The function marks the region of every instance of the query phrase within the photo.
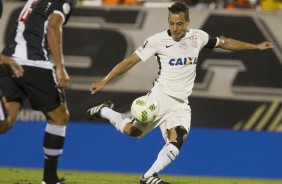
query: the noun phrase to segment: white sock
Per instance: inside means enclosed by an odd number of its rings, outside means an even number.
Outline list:
[[[148,171],[144,174],[144,178],[150,177],[151,176],[155,173],[159,173],[162,170],[173,161],[175,160],[175,159],[179,154],[179,149],[175,146],[172,144],[170,143],[163,147],[163,148],[159,153],[157,159]]]
[[[130,118],[125,115],[126,114],[119,113],[107,107],[105,107],[101,109],[100,116],[103,118],[108,119],[115,128],[122,133],[123,133],[124,128],[127,124],[131,122]]]

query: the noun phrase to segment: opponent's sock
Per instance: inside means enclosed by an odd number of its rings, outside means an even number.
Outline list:
[[[179,149],[175,146],[173,144],[169,143],[170,144],[165,145],[161,151],[159,153],[157,159],[148,171],[144,174],[144,178],[150,177],[151,176],[155,173],[158,173],[173,161],[175,160],[175,159],[179,154]]]
[[[119,113],[107,107],[105,107],[101,109],[100,116],[103,118],[108,119],[115,128],[122,133],[123,133],[124,128],[127,124],[131,122],[131,119],[125,114]]]
[[[43,180],[48,183],[49,182],[57,182],[58,180],[57,171],[57,167],[58,161],[63,151],[64,142],[65,138],[66,126],[59,126],[55,125],[47,124],[45,131],[44,141],[43,145],[44,153],[44,171]]]

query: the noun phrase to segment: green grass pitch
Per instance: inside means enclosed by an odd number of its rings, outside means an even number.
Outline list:
[[[140,174],[128,174],[92,172],[70,171],[64,171],[59,171],[59,175],[64,177],[66,180],[66,184],[138,184],[139,182]],[[270,180],[252,179],[226,178],[204,177],[176,176],[172,175],[161,175],[161,178],[168,182],[172,184],[281,184],[282,180]],[[42,170],[36,169],[12,168],[3,168],[3,166],[0,170],[0,184],[40,184],[42,176]]]

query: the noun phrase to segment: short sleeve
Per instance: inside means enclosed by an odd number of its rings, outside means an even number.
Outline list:
[[[63,19],[64,23],[65,24],[66,24],[72,11],[75,7],[76,3],[76,0],[51,0],[53,13],[56,13],[61,15]]]
[[[157,38],[154,34],[154,36],[152,36],[146,39],[146,41],[140,46],[139,47],[135,52],[141,59],[144,63],[145,62],[152,56],[155,55],[155,54],[157,50],[157,46],[156,48],[157,42]]]

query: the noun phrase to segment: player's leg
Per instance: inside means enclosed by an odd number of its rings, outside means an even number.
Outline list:
[[[4,99],[4,95],[3,97],[1,90],[0,92],[0,133],[5,133],[9,128],[8,115],[7,104]]]
[[[25,82],[23,87],[26,92],[32,108],[39,111],[43,112],[47,120],[44,136],[43,143],[44,159],[43,184],[59,184],[61,183],[57,175],[57,171],[58,161],[62,153],[65,139],[66,125],[68,121],[69,115],[65,99],[64,91],[62,89],[56,88],[56,81],[54,70],[25,66],[25,71],[24,80]]]
[[[3,133],[7,132],[13,125],[14,124],[22,106],[22,102],[24,98],[24,94],[23,93],[15,82],[16,79],[13,79],[8,75],[4,76],[1,76],[0,79],[0,130],[0,134]]]
[[[101,104],[91,108],[86,112],[86,116],[88,120],[93,120],[97,118],[103,118],[108,119],[113,126],[119,131],[124,134],[127,135],[131,136],[136,137],[140,136],[142,133],[139,129],[134,126],[133,127],[134,120],[129,117],[125,114],[117,112],[113,110],[114,104],[110,101],[108,101]]]
[[[144,177],[148,177],[153,175],[154,173],[158,173],[162,170],[168,165],[175,160],[178,155],[181,148],[187,137],[187,131],[184,127],[180,126],[178,126],[168,130],[169,134],[168,132],[169,138],[168,136],[169,141],[161,150],[158,155],[157,159],[151,167],[144,175]]]
[[[62,155],[64,143],[65,139],[66,127],[69,117],[67,106],[64,104],[49,112],[45,113],[44,113],[46,117],[48,122],[46,126],[43,144],[45,160],[44,158],[44,168],[43,181],[48,184],[50,183],[50,184],[59,182],[59,178],[57,174],[58,161],[61,155]]]
[[[153,183],[153,184],[158,182],[161,184],[167,184],[158,177],[158,173],[175,160],[178,155],[181,148],[187,137],[190,128],[191,112],[190,107],[186,103],[180,102],[167,96],[162,96],[160,93],[161,98],[165,98],[161,102],[161,113],[165,114],[160,121],[160,126],[163,136],[166,141],[166,145],[161,149],[158,155],[156,160],[146,173],[140,178],[140,184]]]
[[[0,116],[4,117],[0,119],[0,134],[2,134],[8,131],[14,124],[16,120],[17,116],[19,113],[21,108],[21,104],[18,102],[14,102],[6,103],[4,106],[4,103],[1,99],[0,102]],[[8,111],[5,106],[9,106]],[[3,114],[7,114],[5,115]]]
[[[140,184],[145,184],[150,181],[151,181],[152,184],[156,183],[163,184],[167,184],[167,182],[165,182],[158,177],[158,173],[175,160],[178,155],[181,148],[187,137],[187,131],[184,127],[180,126],[178,126],[168,130],[168,132],[169,138],[168,136],[169,141],[161,150],[158,155],[156,160],[151,167],[140,179]]]

